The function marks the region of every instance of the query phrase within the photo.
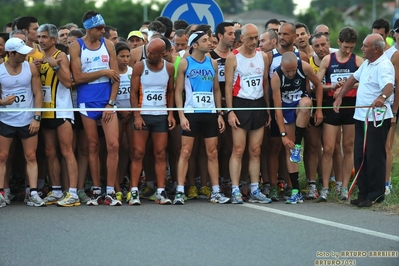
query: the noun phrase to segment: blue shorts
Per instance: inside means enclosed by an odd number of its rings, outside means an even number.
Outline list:
[[[284,103],[283,102],[282,107],[287,108],[287,107],[291,107],[294,109],[283,109],[282,111],[283,113],[284,123],[287,124],[295,123],[296,121],[296,107],[298,107],[299,103],[299,101],[295,102],[290,104]]]
[[[105,108],[108,103],[107,99],[103,101],[95,102],[89,102],[79,103],[79,108]],[[94,120],[98,120],[102,118],[103,111],[89,111],[85,110],[83,111],[79,111],[81,114],[89,118]]]

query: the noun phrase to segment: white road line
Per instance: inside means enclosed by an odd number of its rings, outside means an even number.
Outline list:
[[[281,215],[299,219],[320,224],[338,228],[343,229],[350,231],[364,234],[382,238],[399,242],[399,236],[391,235],[383,233],[362,228],[348,225],[321,219],[309,216],[298,214],[280,210],[274,209],[269,207],[250,204],[243,204],[241,206],[267,212],[275,213]]]

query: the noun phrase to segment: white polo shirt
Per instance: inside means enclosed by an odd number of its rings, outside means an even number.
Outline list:
[[[355,79],[359,81],[359,83],[356,100],[356,106],[370,106],[379,95],[381,95],[383,89],[388,83],[394,84],[395,76],[394,68],[390,60],[384,54],[378,58],[378,59],[371,63],[367,59],[353,75]],[[354,119],[361,121],[366,121],[367,108],[355,108]],[[386,103],[387,108],[384,119],[392,118],[393,116],[390,104]],[[376,120],[379,121],[383,119],[383,114],[379,112],[376,112]],[[369,122],[373,121],[373,112],[369,112]]]

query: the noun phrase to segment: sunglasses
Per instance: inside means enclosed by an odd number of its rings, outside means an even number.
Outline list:
[[[93,27],[96,29],[100,31],[104,29],[105,27],[105,25],[99,25],[101,26]]]

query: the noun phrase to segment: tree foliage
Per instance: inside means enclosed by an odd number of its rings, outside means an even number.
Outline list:
[[[293,16],[293,12],[296,8],[296,4],[291,0],[247,0],[248,4],[247,6],[248,10],[265,10],[273,12],[279,14],[289,16]]]
[[[126,37],[129,32],[140,28],[144,19],[144,16],[142,3],[134,3],[130,0],[106,0],[101,7],[95,7],[96,0],[53,0],[51,5],[46,5],[44,1],[36,0],[33,6],[26,6],[23,0],[0,0],[0,4],[2,4],[2,15],[0,18],[0,28],[15,18],[21,16],[34,16],[38,19],[39,24],[50,23],[59,26],[72,22],[82,26],[82,18],[84,13],[89,10],[95,10],[101,13],[108,25],[118,28],[119,36]],[[148,19],[153,20],[160,14],[165,4],[152,0],[148,5]]]
[[[240,13],[244,11],[244,4],[243,0],[215,0],[216,4],[217,3],[224,14],[236,14]]]

